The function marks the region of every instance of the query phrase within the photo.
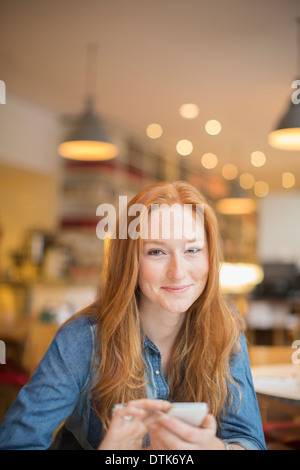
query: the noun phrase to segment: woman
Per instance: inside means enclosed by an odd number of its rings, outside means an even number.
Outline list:
[[[256,397],[253,387],[243,330],[245,325],[239,314],[226,303],[220,292],[218,275],[220,259],[220,244],[215,215],[199,192],[187,182],[153,184],[136,196],[128,205],[126,217],[127,236],[117,237],[121,225],[117,224],[115,236],[110,241],[106,260],[104,284],[100,300],[77,315],[61,328],[30,382],[22,390],[7,414],[0,428],[0,448],[46,449],[50,446],[53,431],[65,420],[52,445],[52,449],[170,449],[265,449],[265,445]],[[171,402],[197,402],[208,402],[210,413],[199,427],[191,426],[165,413],[172,407]],[[135,207],[144,207],[139,222],[140,236],[131,236],[130,228],[137,227],[133,216]]]

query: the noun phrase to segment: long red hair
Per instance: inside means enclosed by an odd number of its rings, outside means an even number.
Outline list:
[[[202,294],[187,311],[185,319],[175,342],[171,359],[168,366],[169,399],[173,401],[204,401],[208,403],[212,414],[219,419],[230,397],[228,383],[233,381],[230,372],[230,358],[237,349],[240,335],[244,328],[244,322],[241,316],[227,303],[220,290],[219,281],[219,267],[222,260],[217,220],[214,212],[196,188],[186,182],[178,181],[173,183],[164,182],[151,185],[135,196],[128,205],[128,209],[133,204],[143,204],[149,211],[151,204],[204,204],[204,225],[207,237],[209,256],[209,272],[206,287]],[[137,283],[143,239],[122,238],[110,239],[106,257],[104,279],[97,314],[97,350],[94,363],[96,368],[93,389],[94,406],[106,430],[110,420],[112,407],[117,403],[124,403],[130,400],[146,397],[146,368],[142,357],[143,333],[142,322],[139,312]],[[127,226],[131,223],[132,217],[128,217]],[[119,226],[117,221],[116,234]]]

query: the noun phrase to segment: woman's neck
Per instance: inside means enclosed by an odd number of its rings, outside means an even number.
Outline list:
[[[149,309],[145,306],[141,306],[140,312],[142,317],[146,335],[156,346],[162,354],[169,355],[173,347],[176,338],[185,318],[185,313],[176,314],[165,311],[161,311],[158,306],[155,310]]]

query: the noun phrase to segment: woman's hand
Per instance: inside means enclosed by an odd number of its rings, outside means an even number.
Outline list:
[[[216,437],[217,425],[215,418],[211,415],[207,415],[203,421],[201,427],[196,427],[188,424],[174,417],[167,414],[163,413],[155,421],[151,426],[149,432],[151,443],[151,449],[156,450],[225,450],[225,445],[220,439]]]
[[[161,400],[141,399],[130,401],[121,407],[116,409],[107,432],[98,449],[99,450],[138,450],[142,449],[142,445],[143,437],[148,433],[151,426],[160,416],[155,411],[165,412],[169,410],[172,406],[169,402]]]

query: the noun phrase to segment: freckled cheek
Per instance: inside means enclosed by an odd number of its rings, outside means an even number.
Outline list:
[[[140,270],[138,280],[140,286],[143,287],[154,288],[155,285],[159,284],[159,270],[155,267],[151,266],[151,264],[146,263],[142,263],[140,267]]]
[[[199,265],[193,269],[192,274],[193,279],[195,279],[195,281],[207,281],[209,270],[209,263],[207,262],[203,264],[199,266]]]

